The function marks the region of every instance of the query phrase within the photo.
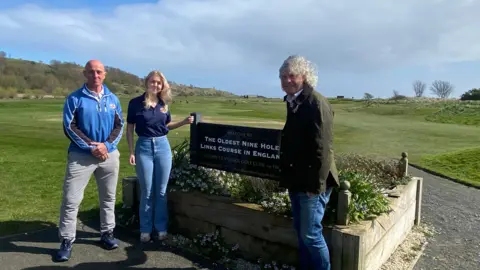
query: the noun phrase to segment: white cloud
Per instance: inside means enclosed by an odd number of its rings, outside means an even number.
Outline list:
[[[203,0],[163,0],[155,4],[139,4],[121,5],[108,14],[99,14],[91,10],[70,10],[47,8],[30,5],[0,11],[0,43],[32,43],[38,48],[66,50],[84,55],[92,54],[124,63],[133,63],[137,66],[147,69],[158,66],[200,72],[226,72],[233,76],[236,72],[241,77],[253,72],[275,73],[282,61],[290,54],[303,54],[315,61],[321,70],[356,72],[387,69],[408,65],[418,65],[433,66],[451,62],[480,60],[480,36],[478,32],[480,25],[480,1],[462,0],[406,0],[402,1],[384,0],[339,0],[335,1],[319,0]]]

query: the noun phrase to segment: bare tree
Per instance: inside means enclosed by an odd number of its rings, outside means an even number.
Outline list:
[[[396,102],[400,100],[407,99],[407,97],[406,96],[399,93],[399,91],[395,90],[393,90],[393,96],[389,99],[395,101],[396,101]]]
[[[454,87],[451,83],[447,81],[435,80],[432,84],[430,88],[431,92],[440,98],[448,98],[452,93],[454,89]]]
[[[369,93],[365,93],[363,99],[368,100],[369,100],[373,99],[374,96],[373,95]]]
[[[415,94],[416,97],[422,97],[426,88],[426,84],[423,82],[419,80],[415,80],[413,84],[413,87]]]

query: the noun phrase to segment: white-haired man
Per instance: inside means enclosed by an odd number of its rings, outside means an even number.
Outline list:
[[[280,161],[281,173],[280,186],[288,189],[292,206],[294,227],[298,235],[299,247],[300,269],[330,270],[330,257],[328,248],[322,233],[323,228],[321,223],[333,187],[339,185],[338,174],[334,160],[333,147],[333,111],[326,98],[315,90],[317,79],[316,70],[313,64],[302,56],[289,56],[280,67],[279,74],[282,88],[286,95],[284,99],[287,104],[287,119],[282,132],[280,154]]]

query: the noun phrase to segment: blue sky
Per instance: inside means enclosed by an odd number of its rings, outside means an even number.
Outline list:
[[[456,87],[452,97],[457,97],[467,90],[480,86],[480,36],[478,32],[480,25],[480,1],[466,0],[406,0],[402,1],[354,0],[323,1],[319,0],[189,0],[138,1],[126,0],[113,1],[73,0],[56,1],[0,0],[0,49],[7,52],[13,57],[47,62],[54,59],[82,64],[93,58],[103,61],[106,65],[118,67],[142,77],[153,69],[161,69],[170,81],[226,90],[238,94],[257,94],[273,97],[283,97],[278,78],[278,68],[289,54],[302,54],[317,64],[319,71],[319,82],[317,90],[328,96],[362,97],[365,92],[381,97],[390,97],[394,90],[409,96],[413,95],[412,84],[413,80],[423,80],[428,86],[435,80],[447,80]]]

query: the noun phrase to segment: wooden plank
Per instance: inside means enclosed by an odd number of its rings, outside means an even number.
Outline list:
[[[391,206],[394,210],[403,209],[407,209],[410,205],[411,201],[415,201],[416,198],[417,182],[415,179],[411,181],[406,185],[405,185],[401,193],[401,196],[392,200]]]
[[[339,230],[334,228],[331,232],[331,242],[329,243],[327,242],[331,248],[330,256],[331,258],[331,264],[332,270],[342,270],[342,258],[343,233]]]
[[[417,183],[416,202],[415,220],[414,224],[416,225],[419,225],[421,221],[421,211],[423,192],[423,178],[417,178]]]
[[[183,234],[187,236],[194,237],[198,234],[201,233],[205,234],[215,232],[217,225],[204,221],[192,218],[182,215],[174,215],[172,219],[174,223],[175,230],[179,230]]]
[[[375,220],[371,222],[371,227],[365,232],[366,242],[366,246],[367,252],[373,248],[384,236],[391,228],[403,218],[404,218],[405,214],[412,205],[416,205],[416,201],[411,201],[407,209],[398,209],[398,211],[391,212],[388,216],[382,216]]]
[[[341,270],[365,270],[365,243],[363,235],[359,235],[345,234],[345,232],[342,236],[343,239],[342,244],[342,265]]]
[[[172,208],[175,214],[179,214],[205,221],[233,230],[254,236],[266,240],[274,238],[276,242],[297,248],[298,244],[296,234],[294,231],[291,219],[286,218],[279,216],[233,204],[231,200],[226,200],[223,198],[198,196],[187,193],[173,195],[175,196],[168,196],[173,204]]]
[[[275,261],[278,263],[285,263],[291,265],[298,265],[298,250],[290,246],[272,242],[226,228],[222,227],[221,230],[221,234],[226,243],[230,245],[238,244],[242,257],[255,261],[261,258],[265,261]]]
[[[135,177],[126,177],[122,179],[122,191],[123,189],[122,196],[123,205],[124,207],[128,207],[130,208],[136,206],[135,201],[137,198],[135,195],[137,182],[137,178]]]
[[[403,217],[394,224],[394,225],[372,249],[367,253],[366,258],[366,262],[367,270],[378,270],[388,259],[398,246],[403,242],[405,238],[408,234],[413,226],[414,220],[415,208],[415,204],[411,204],[410,208],[406,211]]]
[[[374,247],[377,243],[385,234],[399,220],[409,208],[412,204],[416,204],[416,192],[417,182],[412,180],[406,185],[399,188],[401,191],[401,196],[398,198],[390,198],[390,205],[394,211],[380,215],[373,220],[361,221],[359,224],[347,226],[341,229],[343,233],[347,234],[360,235],[364,235],[366,252],[368,253],[370,249]]]

